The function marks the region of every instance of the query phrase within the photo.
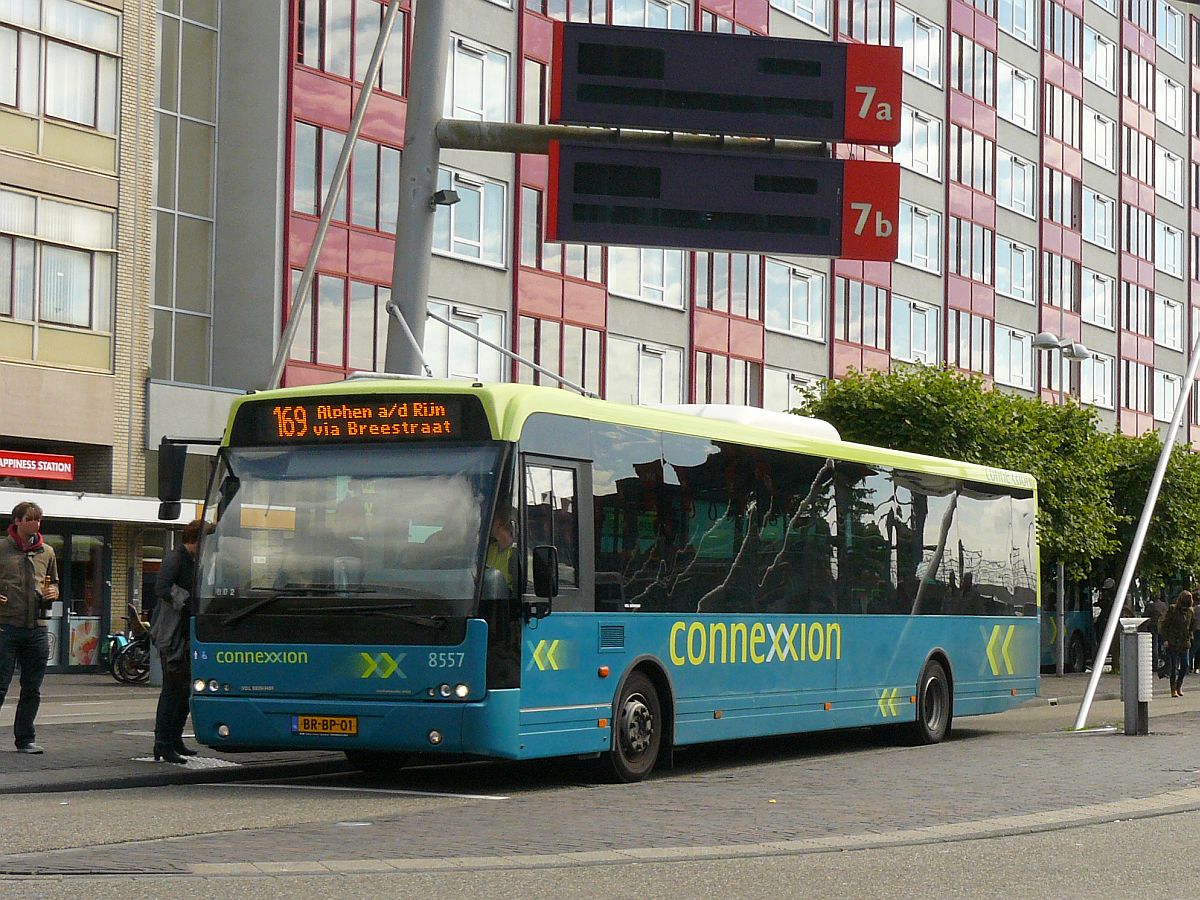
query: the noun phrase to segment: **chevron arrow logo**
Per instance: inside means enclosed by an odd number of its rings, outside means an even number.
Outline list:
[[[1010,654],[1010,647],[1015,634],[1015,625],[1004,626],[997,624],[993,628],[987,644],[986,654],[993,675],[998,676],[1002,674],[1002,666],[1005,674],[1011,675],[1016,674]],[[999,649],[1000,657],[996,656]],[[1003,632],[1003,640],[1000,639]]]
[[[407,654],[401,653],[394,657],[385,651],[375,655],[364,652],[360,652],[362,667],[359,677],[364,679],[376,676],[385,679],[394,676],[405,680],[406,675],[400,667],[401,662]]]
[[[877,701],[877,706],[882,717],[897,717],[899,714],[897,703],[898,688],[887,689],[885,688]]]
[[[559,640],[548,641],[540,640],[534,648],[532,655],[532,661],[540,671],[559,671],[560,665],[557,656],[560,644]]]

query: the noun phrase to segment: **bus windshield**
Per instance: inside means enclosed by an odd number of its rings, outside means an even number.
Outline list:
[[[304,615],[393,611],[397,615],[468,615],[471,611],[486,545],[490,512],[500,471],[502,444],[468,445],[332,446],[223,449],[206,509],[216,512],[213,531],[202,540],[197,613],[225,615],[224,623],[231,626],[263,609],[273,617],[292,613]]]

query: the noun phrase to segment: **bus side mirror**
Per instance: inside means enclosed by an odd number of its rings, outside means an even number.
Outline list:
[[[524,602],[526,619],[539,619],[551,614],[551,601],[559,592],[558,552],[556,547],[548,545],[541,545],[533,548],[532,568],[533,572],[534,592],[539,600]]]
[[[158,516],[160,520],[177,520],[181,513],[181,503],[184,475],[187,456],[187,445],[170,441],[164,436],[160,442],[158,450],[158,497],[160,501]]]

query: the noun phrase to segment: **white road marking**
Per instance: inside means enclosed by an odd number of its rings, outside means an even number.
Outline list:
[[[113,701],[90,701],[86,702],[65,702],[58,704],[64,707],[83,706],[112,705]]]
[[[192,785],[198,787],[258,788],[359,793],[369,793],[459,799],[504,801],[510,799],[506,796],[451,793],[397,789],[367,788],[336,786],[304,785],[253,782],[242,782],[238,783],[217,783],[205,785]]]

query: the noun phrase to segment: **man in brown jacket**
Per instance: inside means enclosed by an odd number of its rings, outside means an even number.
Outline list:
[[[8,533],[0,539],[0,706],[2,706],[18,660],[21,666],[20,693],[14,724],[14,739],[18,752],[40,754],[44,749],[35,742],[34,722],[40,702],[40,689],[46,671],[48,654],[47,605],[59,597],[57,566],[53,549],[44,543],[40,533],[42,510],[35,502],[23,501],[14,507]]]

